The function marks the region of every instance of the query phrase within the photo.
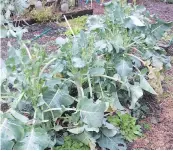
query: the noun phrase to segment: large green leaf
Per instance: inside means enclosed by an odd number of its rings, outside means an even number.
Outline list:
[[[67,107],[73,103],[74,101],[68,94],[63,91],[59,90],[56,91],[58,92],[51,91],[47,91],[43,94],[43,98],[40,98],[38,104],[40,106],[44,105],[47,108],[43,108],[46,109],[42,112],[44,112],[44,120],[49,120],[53,118],[53,120],[56,120],[56,118],[60,117],[63,113],[65,111],[65,107]]]
[[[75,135],[72,137],[80,141],[89,146],[90,146],[90,147],[91,150],[95,150],[96,144],[95,145],[96,141],[89,132],[84,131],[83,133],[76,135]]]
[[[14,149],[17,150],[44,150],[49,144],[49,140],[48,142],[49,138],[48,135],[44,129],[40,128],[33,128],[26,132],[26,133],[23,139],[15,144]]]
[[[74,66],[74,67],[79,68],[83,68],[85,65],[85,61],[78,57],[74,57],[72,58],[72,62]]]
[[[122,135],[116,135],[113,137],[108,137],[103,134],[101,136],[97,141],[100,147],[104,148],[102,149],[118,150],[124,150],[126,149],[126,145],[124,141],[121,136]]]
[[[123,39],[122,35],[119,34],[115,36],[111,42],[114,47],[115,48],[117,53],[119,53],[121,48],[123,49]]]
[[[112,100],[111,105],[113,109],[118,110],[124,110],[125,109],[121,104],[118,97],[117,92],[113,93],[112,94]]]
[[[61,108],[62,105],[67,106],[71,105],[74,101],[69,95],[70,94],[63,92],[65,91],[59,90],[55,91],[57,92],[51,91],[46,91],[43,95],[43,100],[47,103],[50,108]]]
[[[20,123],[18,123],[18,122],[11,119],[10,119],[4,118],[6,119],[3,119],[0,127],[1,131],[1,135],[3,136],[7,136],[5,137],[9,140],[15,139],[13,140],[19,140],[23,137],[24,133],[24,130]]]
[[[98,50],[103,51],[105,48],[106,50],[107,44],[105,40],[99,40],[101,41],[97,41],[95,44],[95,49]]]
[[[98,103],[98,101],[94,103],[92,99],[83,98],[80,102],[78,106],[78,110],[80,111],[80,114],[82,121],[89,125],[91,127],[101,127],[103,122],[104,113],[105,109],[106,108],[105,103],[99,101]]]
[[[107,137],[113,137],[114,136],[119,132],[117,128],[113,127],[115,128],[109,129],[105,127],[103,128],[102,129],[102,133]]]
[[[124,78],[125,77],[129,76],[130,73],[131,75],[132,69],[132,68],[127,61],[123,60],[122,60],[117,64],[116,68],[117,72],[120,76]]]
[[[58,37],[56,40],[56,44],[57,44],[62,47],[64,44],[68,42],[68,39],[67,38],[65,39],[61,37]]]
[[[11,140],[6,140],[5,138],[1,137],[0,149],[3,150],[12,150],[13,146],[14,146],[14,142]]]
[[[0,144],[1,149],[8,150],[6,149],[10,149],[11,150],[14,144],[15,143],[11,140],[15,140],[18,141],[23,137],[24,133],[24,129],[18,122],[11,119],[4,118],[6,119],[1,120],[0,130],[1,144],[0,142],[1,146]]]
[[[106,119],[104,119],[104,124],[103,122],[104,127],[101,128],[102,133],[107,137],[112,137],[118,134],[119,132],[119,128],[118,128],[111,124],[107,122],[106,123]]]
[[[163,67],[163,63],[159,57],[153,56],[152,59],[152,65],[157,68],[160,69],[164,68]]]
[[[105,73],[105,69],[101,67],[96,67],[91,69],[90,68],[90,72],[91,76],[99,75],[103,75]]]
[[[172,27],[173,23],[173,22],[165,22],[161,20],[157,19],[157,23],[156,24],[152,24],[151,26],[152,32],[151,32],[158,41],[161,37],[163,37],[164,33],[170,29]]]
[[[1,31],[0,38],[6,38],[7,36],[7,34],[8,30],[4,27],[1,26],[0,29]],[[0,21],[4,20],[1,18],[4,16],[1,16]]]
[[[143,95],[143,91],[139,85],[131,85],[130,88],[132,101],[131,102],[130,109],[134,109],[135,105],[139,98],[141,98]]]
[[[96,15],[91,15],[93,16],[88,17],[87,23],[86,24],[88,28],[90,31],[98,29],[103,29],[104,27],[103,20],[100,16]]]
[[[143,22],[136,16],[129,16],[135,26],[141,26],[139,27],[144,26],[145,26]]]
[[[147,81],[144,76],[141,75],[140,78],[140,87],[146,91],[147,91],[153,94],[157,95],[157,94]]]
[[[22,122],[26,124],[29,120],[26,116],[23,115],[12,109],[11,108],[9,112],[17,119]]]
[[[99,132],[99,128],[89,127],[88,125],[84,125],[85,130],[89,132],[97,132],[98,133]]]
[[[84,130],[84,126],[80,127],[78,127],[70,129],[68,129],[68,131],[74,134],[79,134],[83,132]]]

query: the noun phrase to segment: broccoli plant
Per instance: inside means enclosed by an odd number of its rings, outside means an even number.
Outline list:
[[[66,148],[62,142],[69,144],[72,139],[80,141],[81,148],[87,148],[94,149],[98,148],[115,150],[122,149],[126,149],[125,139],[130,141],[134,139],[137,135],[141,135],[140,127],[136,124],[136,120],[127,114],[136,109],[140,104],[139,99],[143,97],[144,91],[157,95],[160,89],[161,73],[165,69],[170,68],[170,58],[166,54],[165,50],[159,47],[157,42],[172,25],[172,23],[166,23],[155,17],[149,15],[143,7],[126,5],[121,6],[120,2],[113,1],[105,4],[105,15],[100,16],[94,15],[88,18],[86,24],[86,31],[82,31],[73,37],[72,36],[65,38],[60,37],[56,39],[57,47],[58,52],[53,52],[48,55],[45,51],[43,47],[36,45],[28,48],[24,42],[19,40],[20,47],[16,48],[9,45],[9,56],[5,62],[3,79],[1,80],[2,100],[8,102],[10,109],[6,112],[1,114],[1,126],[0,124],[2,143],[1,149],[28,149],[32,150],[37,149],[50,149],[62,145],[60,148]],[[123,113],[114,119],[111,115],[119,112]],[[71,137],[65,141],[62,141],[62,135]],[[6,132],[10,130],[10,133]]]

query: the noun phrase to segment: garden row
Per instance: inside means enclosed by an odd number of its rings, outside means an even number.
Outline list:
[[[56,39],[58,52],[47,54],[42,46],[34,45],[29,49],[26,44],[21,39],[21,34],[17,35],[11,31],[8,33],[18,37],[19,49],[14,47],[9,44],[9,50],[7,59],[2,67],[3,76],[1,78],[1,100],[9,104],[10,108],[7,112],[1,112],[1,149],[21,149],[25,150],[52,149],[126,149],[126,143],[142,135],[142,131],[140,126],[136,122],[143,106],[140,102],[144,94],[149,93],[156,95],[162,93],[161,83],[162,79],[161,74],[163,70],[170,68],[170,59],[166,54],[165,50],[156,44],[162,37],[165,32],[170,29],[173,23],[166,23],[156,17],[149,14],[144,7],[128,5],[114,1],[105,3],[105,15],[95,15],[91,16],[87,19],[85,31],[81,30],[79,34],[75,34],[71,28],[71,35],[64,39],[60,37]]]

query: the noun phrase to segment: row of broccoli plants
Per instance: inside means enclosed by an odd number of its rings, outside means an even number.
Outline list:
[[[86,23],[86,30],[77,35],[65,39],[61,38],[57,38],[57,51],[48,55],[41,46],[35,45],[29,48],[23,41],[19,40],[20,48],[15,48],[9,44],[9,50],[7,59],[2,67],[1,88],[1,100],[9,104],[10,108],[6,113],[1,112],[1,149],[28,149],[32,150],[41,149],[69,149],[81,149],[126,149],[126,141],[132,141],[138,136],[142,135],[140,126],[136,124],[136,118],[132,117],[132,113],[140,107],[140,100],[146,91],[155,95],[161,93],[160,78],[160,73],[165,69],[170,67],[170,59],[163,48],[158,47],[157,42],[170,27],[173,23],[166,23],[151,15],[146,11],[144,7],[125,5],[121,6],[117,1],[112,1],[105,4],[105,15],[94,15],[89,17]]]

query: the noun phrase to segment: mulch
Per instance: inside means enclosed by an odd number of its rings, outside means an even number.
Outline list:
[[[150,130],[145,133],[143,137],[138,139],[129,145],[129,149],[138,150],[138,149],[149,150],[172,150],[173,148],[173,92],[173,84],[172,86],[173,80],[173,65],[172,68],[165,73],[165,80],[163,86],[165,88],[162,97],[159,98],[160,102],[158,102],[159,108],[160,106],[160,111],[159,116],[151,116],[141,121],[140,123],[149,123],[150,127],[151,127]]]

